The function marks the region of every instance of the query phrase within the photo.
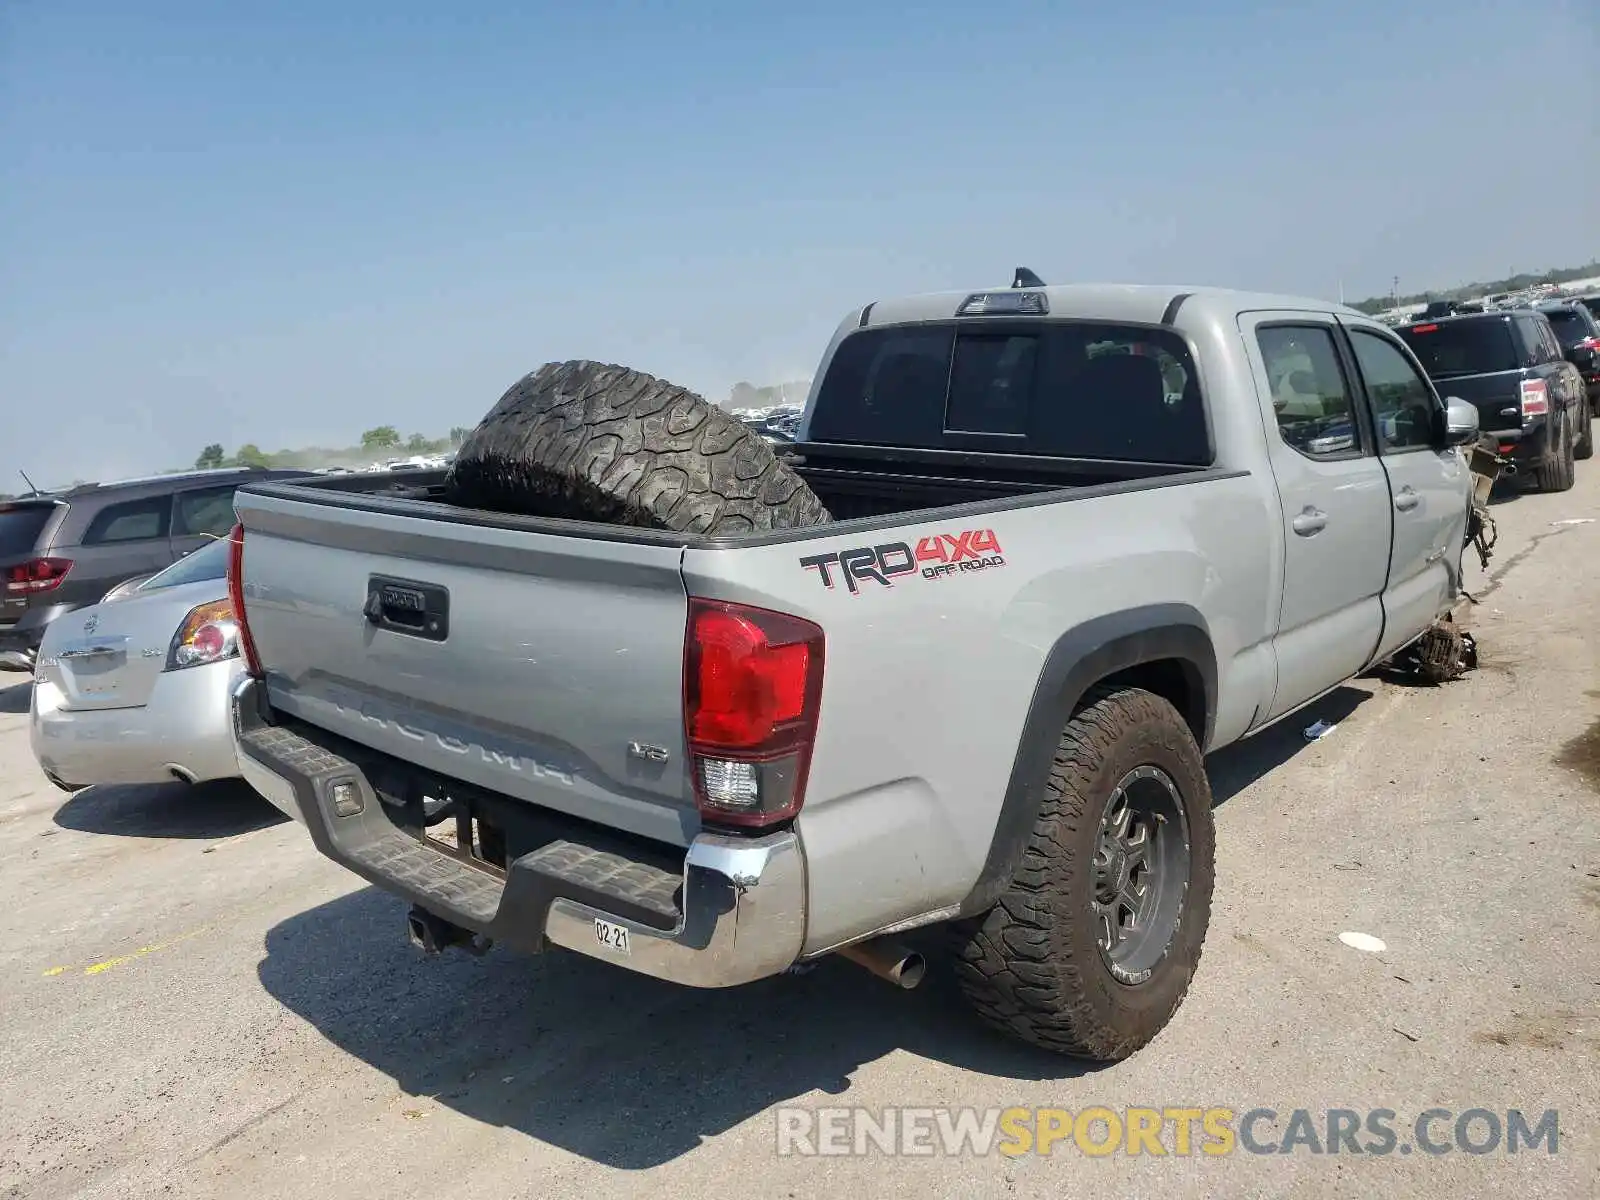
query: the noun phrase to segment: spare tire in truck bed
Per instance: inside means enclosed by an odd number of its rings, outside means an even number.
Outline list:
[[[499,512],[594,521],[708,535],[725,535],[816,525],[831,521],[830,515],[804,481],[779,459],[759,434],[689,390],[625,367],[588,361],[549,363],[516,383],[463,442],[447,480],[447,500],[453,504]]]

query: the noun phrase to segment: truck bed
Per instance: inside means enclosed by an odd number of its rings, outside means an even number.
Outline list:
[[[847,444],[798,443],[779,452],[825,504],[837,522],[1007,499],[1059,490],[1092,487],[1198,472],[1204,468],[1152,463],[890,448]],[[411,502],[446,505],[445,470],[325,476],[271,488],[272,494],[337,493],[340,503],[391,511],[416,510]],[[740,539],[712,538],[603,525],[599,523],[451,508],[462,519],[472,523],[614,539],[639,537],[685,544],[727,544]]]
[[[749,588],[736,558],[758,573],[777,553],[799,579],[827,581],[840,550],[859,558],[852,539],[882,540],[904,513],[944,511],[947,523],[985,528],[1006,509],[1044,505],[1070,493],[1087,498],[1194,476],[1182,468],[829,445],[802,447],[795,464],[839,519],[828,525],[729,538],[490,512],[448,505],[443,471],[332,476],[242,488],[235,503],[246,531],[243,581],[252,637],[266,666],[268,703],[285,715],[413,765],[425,776],[453,779],[658,842],[686,846],[700,824],[689,776],[681,704],[686,613],[708,560],[688,561],[694,554],[713,554],[724,587]],[[797,548],[816,542],[822,549],[814,572],[792,565]],[[747,602],[781,610],[786,600],[758,588]]]

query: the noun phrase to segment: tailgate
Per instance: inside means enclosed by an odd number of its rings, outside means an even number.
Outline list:
[[[662,541],[606,540],[452,521],[449,507],[420,501],[390,503],[383,512],[341,506],[336,495],[325,501],[241,492],[235,504],[245,530],[243,565],[246,612],[273,708],[436,774],[665,842],[685,845],[699,826],[687,773],[682,720],[682,664],[687,604],[681,573],[682,548]]]

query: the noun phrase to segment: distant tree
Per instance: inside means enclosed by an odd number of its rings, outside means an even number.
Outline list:
[[[430,451],[433,443],[426,435],[416,431],[407,439],[405,448],[414,455],[424,454]]]
[[[271,457],[253,444],[246,444],[241,446],[234,456],[234,464],[243,467],[267,467],[272,465]]]
[[[458,446],[462,445],[471,431],[465,427],[456,426],[451,428],[448,438],[448,443],[453,446]]]
[[[369,450],[394,448],[401,445],[401,438],[395,426],[385,425],[364,431],[361,435],[361,444],[363,448]]]
[[[197,469],[212,469],[221,467],[224,461],[225,453],[223,446],[217,442],[207,445],[197,457],[194,464]]]

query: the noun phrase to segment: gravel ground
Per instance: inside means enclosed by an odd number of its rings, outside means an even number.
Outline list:
[[[1600,559],[1600,472],[1586,465],[1574,492],[1499,503],[1501,543],[1488,575],[1471,570],[1483,667],[1464,681],[1428,690],[1364,678],[1211,762],[1218,803],[1218,894],[1204,961],[1187,1003],[1157,1042],[1126,1063],[1094,1071],[1042,1056],[978,1029],[940,979],[904,995],[843,962],[725,994],[678,990],[573,956],[420,959],[404,941],[401,905],[318,857],[300,830],[240,787],[93,788],[66,798],[43,780],[26,747],[27,687],[0,682],[0,1196],[254,1196],[607,1197],[646,1189],[668,1195],[961,1197],[1100,1195],[1596,1196],[1600,1187],[1600,642],[1592,635]],[[1392,1109],[1404,1147],[1424,1109],[1559,1112],[1559,1151],[1358,1154],[1084,1155],[1069,1138],[1050,1155],[779,1157],[776,1106],[942,1106],[1273,1108],[1281,1118],[1255,1127],[1258,1142],[1281,1139],[1293,1109]],[[1376,954],[1340,942],[1351,931],[1383,939]],[[1318,717],[1338,726],[1310,745],[1300,732]]]

